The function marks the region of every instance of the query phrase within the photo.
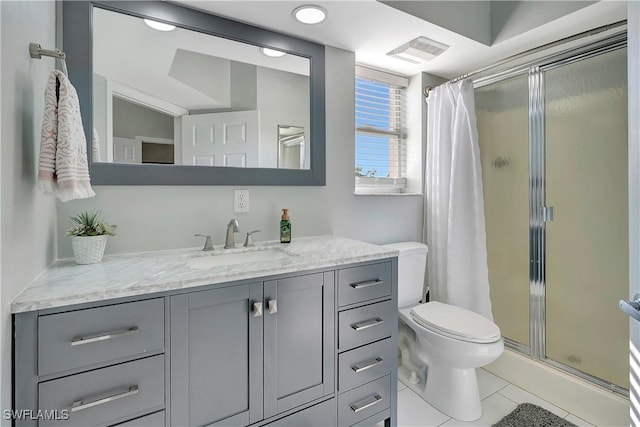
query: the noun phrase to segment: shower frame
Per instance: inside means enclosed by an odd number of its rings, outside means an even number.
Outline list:
[[[546,222],[552,219],[553,209],[546,205],[545,184],[545,75],[546,71],[627,47],[627,34],[625,30],[594,42],[548,55],[511,68],[472,78],[476,89],[514,77],[528,75],[529,99],[529,247],[529,307],[530,311],[529,328],[529,346],[504,337],[506,347],[529,356],[538,361],[547,364],[616,393],[628,397],[629,390],[562,363],[546,357],[545,339],[546,318],[545,314],[546,280],[545,270]]]

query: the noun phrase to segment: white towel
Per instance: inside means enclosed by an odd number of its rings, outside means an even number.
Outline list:
[[[37,184],[37,188],[50,195],[54,195],[64,202],[71,200],[96,196],[91,187],[87,161],[86,142],[82,124],[79,102],[75,88],[71,84],[66,75],[60,71],[54,70],[49,77],[45,92],[45,103],[41,137],[41,142]]]
[[[92,162],[101,162],[100,143],[99,136],[97,131],[95,127],[93,128],[92,141]]]

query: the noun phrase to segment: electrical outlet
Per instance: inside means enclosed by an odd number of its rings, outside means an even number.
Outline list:
[[[240,190],[234,190],[234,213],[249,213],[249,190],[245,189]]]

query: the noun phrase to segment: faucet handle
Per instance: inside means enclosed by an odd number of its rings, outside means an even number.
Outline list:
[[[250,232],[248,232],[246,233],[246,237],[245,241],[243,245],[245,247],[251,247],[255,246],[252,240],[252,234],[262,231],[260,230],[254,230]]]
[[[212,240],[210,235],[196,234],[193,235],[196,237],[202,237],[206,238],[205,243],[203,250],[204,251],[210,251],[214,249],[213,247]]]

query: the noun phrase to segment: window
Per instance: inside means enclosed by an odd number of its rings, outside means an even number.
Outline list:
[[[381,192],[402,192],[406,184],[406,140],[405,133],[406,125],[405,102],[408,79],[368,68],[357,66],[356,71],[355,109],[356,131],[356,160],[355,165],[356,193]]]

